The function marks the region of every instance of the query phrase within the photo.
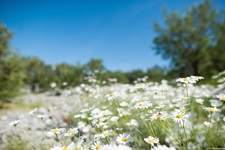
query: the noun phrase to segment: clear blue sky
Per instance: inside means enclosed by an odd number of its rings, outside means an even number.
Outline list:
[[[0,18],[5,24],[10,31],[15,34],[11,41],[11,47],[19,50],[20,54],[24,56],[37,56],[48,64],[54,65],[63,62],[76,65],[78,62],[82,64],[86,63],[92,58],[100,58],[107,69],[113,71],[117,70],[128,71],[135,69],[141,69],[145,70],[156,65],[167,66],[168,62],[164,60],[152,50],[154,45],[153,40],[156,35],[152,28],[152,21],[155,20],[163,25],[163,14],[162,10],[165,4],[170,11],[175,10],[183,14],[185,8],[201,1],[199,0],[72,0],[0,0]],[[220,8],[225,7],[225,0],[215,0],[214,6]]]

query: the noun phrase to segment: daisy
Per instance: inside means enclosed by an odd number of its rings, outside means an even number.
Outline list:
[[[205,107],[204,109],[211,113],[217,112],[221,111],[215,107]]]
[[[63,147],[59,146],[55,146],[52,148],[49,149],[51,150],[63,150]]]
[[[184,119],[187,119],[188,115],[184,113],[180,112],[174,112],[172,116],[174,116],[171,118],[175,121],[174,122],[181,123],[186,120]]]
[[[15,128],[18,124],[18,123],[22,122],[20,120],[16,120],[9,123],[10,126],[15,126]]]
[[[50,82],[50,87],[53,88],[54,88],[58,85],[54,82],[52,82],[51,84]]]
[[[109,136],[110,134],[111,136],[112,130],[106,130],[104,131],[103,132],[101,135],[102,138],[108,138]]]
[[[187,84],[190,83],[196,83],[196,80],[192,79],[194,78],[187,77],[185,78],[180,78],[175,81],[178,82],[179,82]]]
[[[217,96],[221,101],[225,101],[225,95],[219,94],[221,95],[217,95]]]
[[[47,116],[45,115],[37,115],[37,119],[38,118],[42,120]]]
[[[216,107],[220,107],[222,104],[222,102],[218,100],[210,100],[210,102],[211,106]]]
[[[165,112],[159,111],[158,112],[155,108],[153,111],[151,109],[150,114],[150,121],[152,121],[160,118],[160,120],[162,116],[163,117],[164,115],[164,119],[166,119],[165,116],[167,116]]]
[[[116,141],[120,144],[124,144],[128,143],[131,139],[129,134],[128,134],[122,133],[124,134],[120,134],[117,138]]]
[[[123,109],[118,108],[117,110],[119,114],[119,117],[127,117],[125,116],[130,115],[130,112],[127,111]]]
[[[121,107],[125,107],[128,106],[128,103],[124,102],[122,102],[119,104]]]
[[[118,95],[115,91],[114,93],[107,94],[105,97],[109,100],[113,100],[118,97]]]
[[[101,145],[100,141],[98,141],[94,143],[95,144],[91,146],[91,149],[94,150],[101,150],[102,145]]]
[[[66,136],[74,136],[77,132],[78,134],[78,128],[72,128],[74,129],[70,129],[63,135]]]
[[[29,112],[30,115],[35,114],[36,114],[37,110],[37,108],[35,108]]]
[[[204,79],[204,77],[200,76],[191,76],[191,80],[192,78],[193,80],[198,81]]]
[[[196,103],[203,104],[204,100],[199,98],[197,98],[196,101]]]
[[[145,142],[147,142],[147,143],[152,145],[153,146],[155,145],[153,144],[158,144],[159,143],[159,139],[151,136],[147,137],[149,138],[144,138]]]
[[[146,101],[142,101],[144,102],[140,102],[136,103],[134,107],[137,109],[145,109],[151,106],[152,106],[152,104]]]
[[[98,128],[103,126],[107,123],[103,122],[107,119],[103,118],[100,118],[92,120],[92,126],[96,126]]]
[[[118,116],[114,116],[109,119],[113,122],[117,122],[119,118]]]
[[[130,122],[127,123],[128,126],[133,126],[137,127],[138,126],[138,122],[134,119],[131,119]]]
[[[154,107],[157,109],[162,109],[167,105],[160,105],[158,106]]]
[[[62,133],[64,130],[64,128],[56,128],[54,129],[53,129],[49,132],[47,132],[47,137],[50,137],[54,135],[58,135]]]
[[[212,127],[212,123],[205,121],[204,120],[204,125],[211,128]]]
[[[187,99],[187,97],[181,97],[183,96],[180,97],[176,100],[181,101],[186,101]]]
[[[142,90],[140,91],[147,89],[145,88],[149,87],[144,84],[139,84],[135,86],[135,89],[140,90]]]
[[[160,121],[161,120],[165,121],[166,119],[170,118],[169,114],[166,112],[162,112],[160,117]]]
[[[63,150],[74,150],[75,149],[75,145],[73,141],[72,143],[67,146],[63,146],[62,149]]]

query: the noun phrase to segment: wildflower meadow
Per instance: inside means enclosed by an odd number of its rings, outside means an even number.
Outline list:
[[[117,83],[115,79],[110,79],[102,83],[93,75],[87,78],[89,84],[81,84],[73,88],[61,90],[59,95],[55,94],[57,85],[52,82],[52,91],[41,94],[28,94],[24,96],[23,104],[39,104],[38,108],[33,105],[33,109],[18,113],[9,113],[7,117],[2,116],[1,119],[4,126],[0,129],[1,134],[1,149],[11,150],[12,149],[69,150],[137,150],[177,150],[196,150],[215,148],[225,148],[225,116],[224,110],[225,92],[224,88],[225,84],[225,79],[220,77],[224,74],[221,73],[213,77],[219,81],[217,86],[204,84],[200,84],[204,78],[200,76],[192,76],[183,78],[179,78],[170,82],[163,80],[159,83],[150,81],[145,77],[139,78],[132,84],[125,84]]]

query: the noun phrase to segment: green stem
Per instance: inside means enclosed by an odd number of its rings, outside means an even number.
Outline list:
[[[34,149],[39,149],[32,142],[26,138],[26,136],[24,134],[21,130],[22,134],[21,134],[22,138],[25,138],[34,147]],[[19,131],[16,127],[17,130]],[[23,134],[23,135],[22,135]]]

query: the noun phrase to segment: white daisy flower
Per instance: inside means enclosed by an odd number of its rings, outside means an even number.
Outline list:
[[[38,118],[42,120],[47,116],[45,115],[37,115],[37,119]]]
[[[186,101],[187,99],[187,97],[180,96],[177,100],[180,101]]]
[[[75,146],[76,147],[73,141],[72,143],[67,146],[63,146],[62,148],[64,148],[61,150],[75,150]]]
[[[151,106],[152,106],[152,104],[146,101],[142,101],[144,102],[140,102],[136,103],[134,107],[137,109],[145,109]]]
[[[175,81],[178,82],[179,82],[187,84],[192,83],[196,83],[196,80],[192,79],[194,78],[187,77],[185,78],[180,78]]]
[[[92,150],[101,150],[102,145],[101,145],[100,141],[98,141],[94,143],[91,147]]]
[[[203,104],[204,100],[199,98],[197,98],[196,101],[196,103]]]
[[[205,107],[204,109],[211,113],[219,112],[220,110],[215,107]]]
[[[15,126],[15,128],[18,124],[18,123],[22,122],[20,120],[16,120],[9,123],[10,126]]]
[[[74,129],[70,129],[63,135],[66,136],[74,136],[77,132],[78,134],[78,128],[72,128]]]
[[[103,131],[103,133],[101,135],[102,138],[107,138],[111,135],[112,131],[113,130],[107,130]]]
[[[196,81],[198,81],[204,79],[204,77],[200,76],[191,76],[190,78]]]
[[[135,87],[135,89],[140,90],[145,90],[148,86],[145,84],[137,84]]]
[[[225,95],[221,94],[216,96],[222,101],[225,101]]]
[[[37,110],[37,107],[35,108],[29,112],[30,115],[35,114],[36,114]]]
[[[204,120],[204,125],[211,128],[212,127],[212,123],[205,121]]]
[[[49,149],[51,150],[63,150],[63,147],[61,146],[55,146],[52,148]]]
[[[130,122],[127,123],[128,126],[136,126],[137,127],[138,126],[138,122],[134,119],[131,119]]]
[[[115,92],[108,94],[105,96],[108,100],[113,100],[117,98],[118,96],[119,95]]]
[[[144,138],[145,142],[147,142],[147,143],[152,145],[153,146],[155,145],[153,144],[158,144],[159,143],[159,139],[151,136],[147,137],[149,138]]]
[[[113,122],[117,122],[119,118],[118,116],[114,116],[109,119]]]
[[[211,106],[216,107],[220,107],[222,104],[222,102],[218,100],[210,100],[210,102]]]
[[[53,88],[54,88],[58,85],[54,82],[52,82],[51,84],[50,82],[50,87]]]
[[[131,113],[126,110],[119,108],[117,110],[119,114],[119,117],[124,117],[128,115],[131,115],[129,114]]]
[[[54,129],[53,129],[49,132],[47,132],[47,137],[50,137],[54,135],[58,135],[62,133],[64,130],[64,128],[56,128]]]
[[[172,116],[172,119],[175,121],[173,122],[182,123],[186,120],[184,119],[187,119],[188,115],[184,113],[180,112],[181,113],[177,112],[174,112]]]
[[[131,141],[130,135],[128,134],[122,133],[124,134],[120,134],[117,138],[116,141],[120,144],[125,144]]]

